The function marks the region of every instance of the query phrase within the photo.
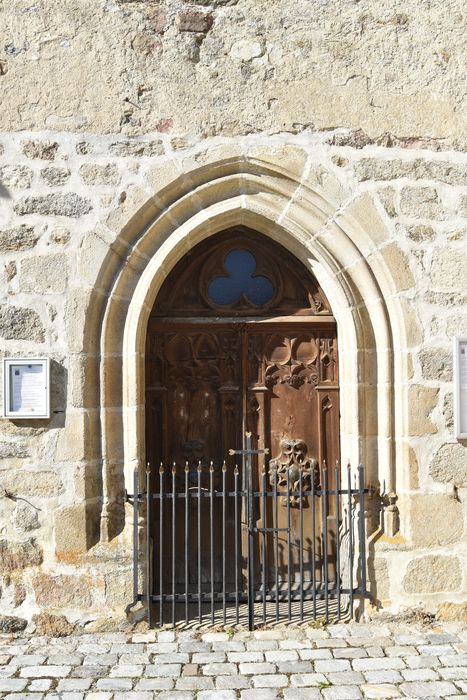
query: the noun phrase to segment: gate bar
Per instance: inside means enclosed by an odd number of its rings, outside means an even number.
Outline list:
[[[162,627],[164,623],[163,596],[163,558],[164,542],[163,537],[164,503],[163,499],[164,491],[164,468],[162,462],[161,462],[159,470],[159,490],[161,498],[160,503],[159,535],[159,591],[160,595],[159,616],[159,623]]]
[[[210,497],[209,504],[210,526],[210,564],[211,608],[211,623],[214,627],[215,622],[214,599],[214,500],[213,495],[214,483],[213,485],[214,467],[212,460],[209,467],[209,490]]]
[[[312,475],[311,491],[312,507],[312,536],[311,545],[312,567],[312,586],[313,608],[313,618],[316,619],[316,547],[315,543],[316,535],[316,531],[315,518],[316,514],[315,493],[315,481]]]
[[[175,558],[176,524],[176,502],[175,497],[176,475],[176,464],[174,461],[172,469],[172,598],[172,626],[175,627],[175,575],[176,571]]]
[[[236,624],[239,624],[239,555],[238,557],[239,549],[239,535],[240,533],[238,511],[238,493],[239,495],[238,486],[239,470],[237,464],[235,464],[234,473],[235,500],[234,503],[234,518],[235,530],[234,534],[235,542],[235,596],[236,618]]]
[[[222,468],[222,586],[223,608],[223,623],[226,624],[226,550],[226,478],[227,466],[225,460],[224,460]]]
[[[335,490],[336,500],[335,504],[336,510],[336,578],[337,600],[337,618],[340,622],[341,614],[340,608],[341,594],[340,567],[340,501],[339,497],[340,477],[339,463],[336,459],[335,470]]]
[[[138,468],[135,468],[133,475],[133,592],[134,602],[136,603],[138,599],[138,567],[139,553],[138,538],[139,516],[139,473]]]
[[[291,596],[291,539],[290,532],[291,528],[290,505],[291,494],[290,493],[290,481],[289,468],[286,472],[287,508],[287,538],[288,560],[288,570],[287,574],[288,592],[288,619],[291,620],[291,607],[292,603]]]
[[[189,470],[189,465],[187,460],[185,466],[185,536],[184,540],[185,576],[185,617],[187,626],[189,621],[188,606],[188,492]]]
[[[364,492],[364,481],[363,466],[361,463],[358,467],[359,504],[359,544],[360,548],[361,580],[362,606],[364,603],[364,599],[366,591],[367,576],[366,573],[366,562],[365,539],[365,515]]]
[[[263,589],[262,593],[263,603],[263,623],[266,624],[266,535],[267,525],[266,502],[266,468],[263,462],[262,471],[262,488],[263,492],[262,501],[262,523],[264,526],[262,534],[262,585]]]
[[[197,495],[198,499],[197,504],[197,542],[198,548],[197,552],[198,556],[198,609],[199,623],[202,624],[202,611],[201,588],[201,469],[202,471],[201,461],[199,461],[197,468]]]
[[[303,469],[300,463],[299,470],[299,542],[300,546],[299,553],[300,596],[300,620],[303,621],[304,611],[303,586],[303,514],[302,491],[303,493],[302,484],[302,477]]]
[[[277,464],[274,467],[274,490],[273,494],[274,516],[273,520],[274,530],[275,556],[275,578],[276,600],[276,621],[279,621],[279,589],[278,566],[279,547],[278,546],[278,509],[277,486]]]
[[[323,537],[324,581],[325,605],[325,617],[326,625],[329,621],[328,578],[328,528],[327,524],[328,508],[328,497],[327,493],[328,483],[328,476],[326,462],[323,460],[323,467],[322,471],[323,475],[323,489],[324,493],[322,497],[323,523]]]
[[[147,614],[149,627],[152,627],[152,610],[151,597],[153,592],[152,587],[151,543],[151,529],[152,517],[151,508],[152,500],[150,496],[151,490],[150,483],[151,469],[149,461],[146,468],[146,506],[147,514],[146,553],[147,575]]]
[[[247,507],[248,523],[248,614],[249,630],[254,631],[254,599],[255,595],[254,584],[254,534],[253,530],[254,526],[253,499],[253,474],[251,454],[252,450],[252,441],[251,432],[245,433],[246,441],[246,449],[244,455],[244,472],[247,477],[247,485],[248,503]]]
[[[351,470],[350,460],[347,466],[348,501],[348,517],[349,539],[349,597],[350,615],[353,619],[353,535],[352,512],[351,514],[352,506]]]

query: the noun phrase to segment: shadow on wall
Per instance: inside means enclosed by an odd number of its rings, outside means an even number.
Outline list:
[[[11,196],[8,190],[0,183],[0,198],[9,199],[11,199]]]

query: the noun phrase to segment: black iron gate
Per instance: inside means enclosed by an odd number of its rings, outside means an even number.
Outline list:
[[[134,510],[134,599],[147,604],[148,624],[247,624],[250,630],[258,623],[320,619],[326,622],[353,617],[356,599],[363,604],[367,591],[365,508],[364,470],[360,465],[354,474],[349,464],[344,475],[337,463],[334,468],[334,489],[327,488],[329,471],[325,464],[313,474],[304,474],[301,466],[280,476],[273,460],[264,463],[254,484],[251,456],[261,451],[252,450],[247,436],[246,450],[239,451],[243,458],[241,466],[224,464],[218,469],[213,463],[166,467],[161,465],[155,481],[148,464],[145,477],[145,492],[140,491],[140,474],[135,470],[133,495],[126,494]]]

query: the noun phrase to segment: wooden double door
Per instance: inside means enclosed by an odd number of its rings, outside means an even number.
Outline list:
[[[313,515],[309,499],[304,499],[301,510],[287,490],[297,489],[297,466],[303,476],[303,489],[322,486],[324,464],[333,466],[339,458],[339,417],[337,341],[334,319],[316,316],[304,318],[290,316],[274,319],[262,319],[246,317],[230,319],[150,319],[148,330],[146,356],[146,385],[147,457],[153,467],[154,490],[184,492],[187,478],[190,490],[214,488],[219,491],[225,478],[228,493],[233,493],[237,466],[239,487],[245,493],[247,476],[242,458],[230,455],[228,450],[244,448],[246,431],[251,432],[255,449],[268,451],[251,459],[253,491],[260,491],[263,483],[271,490],[277,478],[280,495],[277,517],[278,543],[269,535],[265,547],[257,537],[255,548],[255,588],[277,586],[277,569],[280,582],[291,578],[296,583],[300,574],[305,584],[323,579],[323,525],[320,507]],[[242,533],[235,532],[234,502],[230,499],[222,512],[221,499],[216,499],[212,511],[206,498],[197,514],[197,500],[190,501],[188,513],[184,501],[162,504],[154,516],[154,558],[166,558],[167,566],[158,586],[168,587],[175,571],[177,591],[231,587],[246,580],[248,567],[245,504],[241,500]],[[272,498],[265,501],[258,498],[254,505],[254,521],[259,527],[269,520],[263,510],[272,508]],[[333,500],[327,506],[329,522],[326,545],[331,555],[335,528]],[[328,487],[334,488],[335,470],[329,469]],[[161,515],[165,523],[162,543],[159,536]],[[233,557],[235,546],[240,547],[240,558]],[[198,531],[196,517],[202,517]],[[305,535],[300,538],[300,525]],[[316,541],[311,543],[312,531]]]

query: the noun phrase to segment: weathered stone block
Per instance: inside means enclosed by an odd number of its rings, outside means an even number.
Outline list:
[[[0,231],[0,252],[6,252],[19,251],[31,248],[35,246],[39,237],[33,226],[22,224],[22,225]]]
[[[21,459],[30,456],[30,451],[26,445],[22,443],[16,442],[12,442],[0,441],[0,459]]]
[[[86,155],[92,152],[93,149],[91,144],[85,141],[81,141],[76,144],[75,149],[77,154],[80,155]]]
[[[69,169],[67,168],[55,166],[49,166],[41,170],[41,177],[43,181],[51,187],[60,186],[64,185],[69,179],[71,174]]]
[[[437,432],[436,426],[431,419],[430,415],[437,403],[439,390],[434,388],[427,387],[419,385],[413,385],[409,387],[408,395],[409,413],[409,434],[413,436],[420,436]]]
[[[33,214],[38,214],[54,216],[62,216],[74,218],[78,218],[90,212],[92,208],[90,200],[76,193],[52,193],[50,194],[25,197],[19,200],[14,206],[14,210],[18,215]]]
[[[0,183],[7,187],[19,189],[26,189],[30,187],[32,182],[33,172],[29,167],[18,165],[10,165],[0,168]]]
[[[90,607],[91,603],[91,598],[92,582],[87,578],[82,576],[62,575],[53,577],[43,573],[35,576],[32,582],[37,604],[41,606],[52,608],[73,607]]]
[[[394,243],[390,243],[380,251],[385,263],[389,269],[393,283],[397,291],[405,290],[413,286],[415,282],[412,272],[409,265],[409,261],[405,253]]]
[[[467,449],[462,443],[446,443],[439,448],[432,461],[429,468],[429,475],[436,481],[452,484],[459,488],[467,487]]]
[[[116,164],[110,163],[104,165],[95,163],[85,163],[79,168],[80,177],[86,185],[108,185],[106,186],[117,185],[120,181],[120,176],[118,168]]]
[[[63,637],[71,635],[75,629],[75,625],[69,623],[66,617],[62,615],[54,615],[45,612],[39,614],[33,615],[32,620],[36,626],[35,633],[38,635],[50,637]]]
[[[159,7],[149,8],[147,14],[148,22],[151,29],[157,34],[163,34],[165,30],[167,21],[167,13],[165,8]]]
[[[430,226],[424,225],[415,225],[407,227],[407,234],[409,238],[415,242],[419,243],[432,241],[436,237],[436,233],[434,229]]]
[[[84,503],[62,508],[55,512],[54,523],[55,545],[57,558],[61,560],[72,559],[87,551],[87,515]]]
[[[40,526],[37,512],[34,507],[24,502],[18,501],[12,515],[11,519],[16,529],[20,532],[28,532],[39,528]]]
[[[443,414],[445,421],[447,430],[451,430],[453,428],[454,420],[453,395],[452,392],[445,395],[443,406]]]
[[[133,141],[121,141],[110,144],[109,151],[114,156],[152,157],[164,154],[164,146],[162,140],[145,141],[135,140]]]
[[[4,470],[0,472],[0,490],[4,489],[17,496],[34,497],[50,497],[59,495],[63,490],[62,482],[56,473],[48,471],[31,471],[23,469],[15,470]]]
[[[444,621],[461,621],[467,624],[467,602],[463,603],[454,603],[446,602],[439,605],[437,611],[437,619]]]
[[[179,31],[186,32],[207,33],[213,24],[213,16],[209,13],[196,10],[186,10],[178,13],[177,20]]]
[[[462,582],[462,573],[459,559],[453,556],[437,555],[431,555],[417,558],[409,562],[406,573],[403,580],[403,587],[406,592],[415,594],[458,591]]]
[[[24,154],[31,159],[54,160],[58,149],[58,142],[48,141],[28,140],[22,142],[22,149]]]
[[[27,620],[18,617],[12,616],[0,616],[0,633],[11,633],[20,632],[24,630],[27,626]]]
[[[424,294],[424,299],[427,303],[437,305],[441,307],[460,307],[467,304],[467,295],[455,292],[450,293],[448,292],[435,292],[430,290]]]
[[[429,187],[404,187],[401,193],[400,200],[400,208],[402,214],[413,217],[432,219],[444,219],[446,215],[444,209],[443,204],[435,188]]]
[[[23,569],[32,566],[37,566],[41,564],[43,559],[42,549],[33,538],[23,542],[10,542],[6,540],[0,540],[0,572],[4,574],[10,573],[18,569]]]
[[[261,56],[263,52],[263,48],[261,42],[255,38],[249,39],[240,39],[234,42],[230,51],[230,56],[235,60],[248,62],[257,57]]]
[[[51,233],[51,240],[55,243],[62,245],[66,245],[70,240],[71,236],[70,232],[67,228],[63,227],[56,227]]]
[[[459,197],[458,207],[457,209],[460,216],[462,216],[467,217],[467,195],[461,195],[460,199]]]
[[[394,188],[390,187],[386,187],[378,190],[378,196],[387,214],[391,217],[397,216],[397,212],[395,202],[395,192]]]
[[[8,282],[10,281],[16,276],[17,272],[17,267],[15,262],[13,261],[9,261],[9,262],[5,264],[5,275]]]
[[[419,465],[417,457],[414,450],[411,446],[406,446],[406,450],[408,466],[409,486],[410,489],[418,489],[420,484],[419,483]]]
[[[453,289],[465,290],[467,277],[467,254],[465,250],[455,249],[450,247],[446,247],[435,251],[432,262],[430,275],[434,286],[438,289],[454,290]]]
[[[106,604],[112,608],[125,607],[133,600],[132,577],[132,571],[130,567],[119,567],[118,571],[113,571],[105,576],[105,594]]]
[[[452,381],[452,352],[439,348],[425,348],[420,352],[419,357],[423,378],[429,380]]]
[[[62,253],[32,257],[22,261],[20,271],[20,287],[22,291],[32,292],[39,294],[60,294],[66,291],[68,276],[68,264],[66,255]]]
[[[14,306],[8,306],[4,305],[0,310],[0,337],[9,340],[27,340],[40,343],[44,342],[45,331],[43,325],[37,312],[32,309]]]
[[[407,177],[418,179],[434,179],[452,185],[464,185],[467,179],[467,170],[465,166],[448,162],[434,161],[426,159],[416,159],[412,161],[392,160],[369,158],[363,158],[356,164],[355,168],[358,179],[362,181],[371,180],[389,180]]]
[[[448,545],[460,540],[463,534],[464,529],[462,504],[452,496],[440,494],[418,494],[410,497],[410,507],[413,543],[415,547],[431,547]],[[435,522],[437,527],[432,527]]]

